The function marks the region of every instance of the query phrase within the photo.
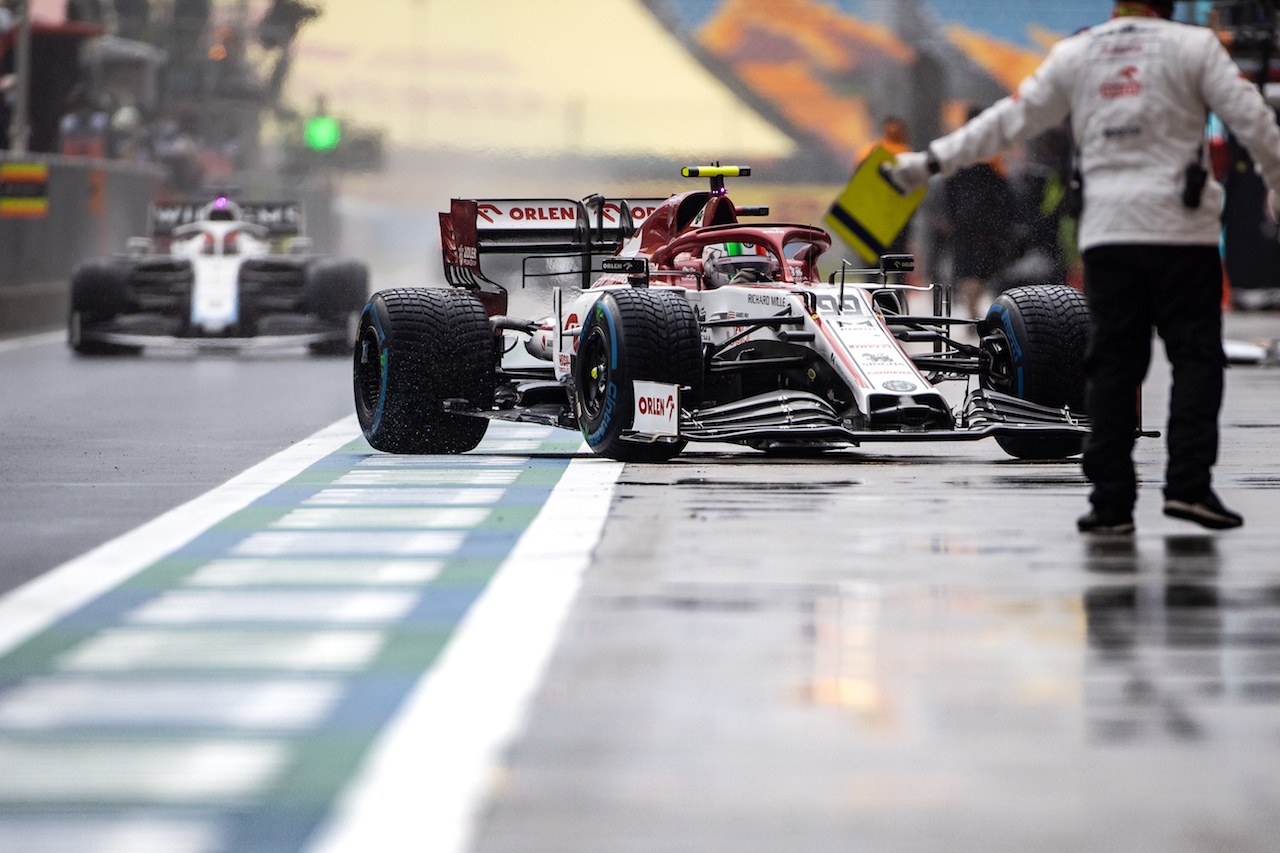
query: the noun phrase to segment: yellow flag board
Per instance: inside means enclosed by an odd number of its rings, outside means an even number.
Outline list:
[[[48,210],[48,165],[43,163],[0,162],[0,218],[43,218]]]
[[[825,217],[826,222],[833,232],[847,243],[870,263],[875,264],[906,226],[927,193],[924,188],[908,195],[901,194],[880,172],[881,165],[893,160],[895,156],[882,146],[876,146],[868,156],[856,169],[849,183],[833,204]]]

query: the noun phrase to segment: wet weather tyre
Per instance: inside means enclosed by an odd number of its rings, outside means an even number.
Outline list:
[[[1084,411],[1084,376],[1082,364],[1088,337],[1088,310],[1084,295],[1076,289],[1062,285],[1016,287],[1002,293],[991,306],[983,322],[983,347],[991,357],[991,368],[980,377],[984,387],[1041,405],[1056,408],[1067,407],[1078,414]],[[1024,459],[1062,459],[1078,454],[1082,447],[1083,436],[997,436],[997,442],[1009,455]]]
[[[591,309],[584,325],[574,366],[574,411],[587,443],[595,453],[623,462],[666,461],[681,452],[687,444],[685,440],[649,442],[628,440],[623,434],[631,429],[634,410],[634,380],[679,384],[683,408],[691,408],[700,401],[703,387],[703,365],[700,326],[692,306],[681,293],[666,290],[620,289],[604,294]]]
[[[110,261],[89,261],[74,269],[71,281],[70,308],[68,320],[68,344],[77,353],[83,355],[133,355],[142,352],[140,347],[110,343],[94,339],[95,330],[129,309],[129,281],[134,269],[133,264]]]
[[[456,406],[465,404],[476,410],[487,411],[493,406],[495,365],[493,336],[485,309],[473,294],[452,288],[388,289],[374,294],[360,316],[354,355],[354,391],[357,416],[366,440],[377,450],[400,454],[458,454],[475,448],[486,434],[488,419],[444,411],[445,400]]]
[[[330,339],[309,344],[309,350],[316,355],[341,355],[350,351],[349,319],[366,304],[369,277],[367,267],[359,261],[327,259],[314,262],[306,268],[304,279],[304,300],[307,312],[315,317],[322,326],[333,335]]]

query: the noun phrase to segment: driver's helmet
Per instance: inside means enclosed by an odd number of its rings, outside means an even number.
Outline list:
[[[704,284],[709,287],[718,287],[734,283],[749,283],[775,280],[779,269],[777,260],[763,247],[748,243],[722,243],[705,246],[702,256]]]

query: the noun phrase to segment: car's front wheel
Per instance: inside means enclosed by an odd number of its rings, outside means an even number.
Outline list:
[[[649,442],[630,440],[624,436],[632,427],[635,380],[643,380],[673,384],[689,389],[684,395],[685,408],[696,405],[701,396],[703,373],[700,325],[688,300],[675,291],[634,289],[606,292],[592,307],[583,328],[574,370],[575,412],[586,441],[595,453],[622,461],[662,461],[676,456],[686,445],[685,440]]]
[[[73,273],[71,281],[70,308],[68,319],[68,345],[80,355],[134,355],[141,352],[141,347],[109,343],[95,339],[94,334],[98,327],[112,320],[128,309],[128,285],[134,266],[129,262],[89,261],[78,267]]]
[[[987,352],[989,368],[981,377],[983,387],[1051,408],[1068,408],[1077,413],[1084,412],[1084,376],[1082,364],[1088,337],[1088,310],[1084,295],[1076,289],[1061,285],[1015,287],[998,296],[981,324],[983,349]],[[1026,459],[1062,459],[1081,452],[1082,437],[1078,435],[1039,436],[997,435],[997,443],[1010,455]]]

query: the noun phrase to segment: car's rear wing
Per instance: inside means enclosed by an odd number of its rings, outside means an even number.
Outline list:
[[[303,208],[299,202],[234,202],[239,211],[239,220],[265,227],[269,237],[275,239],[300,236],[304,230]],[[183,202],[179,203],[152,203],[149,212],[149,231],[151,236],[157,238],[171,237],[175,229],[183,225],[199,222],[210,202]]]
[[[613,200],[594,195],[580,201],[565,199],[512,199],[452,200],[449,213],[440,213],[442,255],[446,280],[453,286],[484,289],[483,283],[494,285],[481,271],[480,258],[485,254],[580,257],[583,288],[590,284],[591,256],[612,254],[665,199],[639,198]]]

